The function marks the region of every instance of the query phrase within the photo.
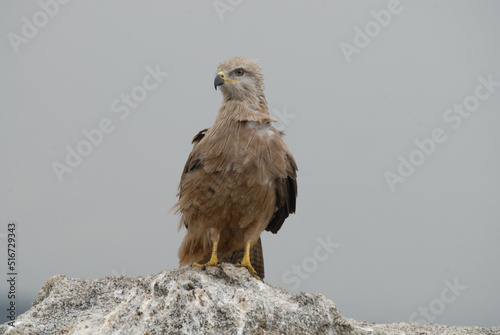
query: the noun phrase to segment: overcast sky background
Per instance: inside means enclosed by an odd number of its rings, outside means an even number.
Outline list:
[[[499,326],[500,304],[500,205],[500,86],[477,88],[482,79],[500,82],[500,3],[496,1],[402,1],[396,6],[387,1],[234,1],[220,0],[218,10],[212,1],[70,1],[45,19],[38,1],[7,1],[0,3],[0,155],[0,241],[2,268],[6,272],[7,223],[17,221],[18,313],[28,309],[45,280],[61,272],[70,277],[96,278],[115,275],[137,276],[177,268],[177,250],[186,231],[177,232],[178,216],[165,213],[176,201],[177,185],[195,133],[212,125],[221,102],[221,94],[212,88],[217,63],[233,55],[259,59],[264,72],[268,104],[299,166],[299,193],[297,214],[290,217],[277,235],[263,233],[267,281],[297,293],[301,291],[320,293],[333,300],[346,317],[382,323],[415,321],[457,325]],[[67,148],[87,150],[84,132],[102,126],[109,131],[82,161],[59,180],[53,168],[54,161],[66,165]],[[398,175],[399,156],[421,164],[392,190],[384,177],[388,171]],[[40,26],[20,44],[13,47],[13,34],[23,38],[23,26],[37,21]],[[465,100],[473,110],[467,118],[445,112]],[[119,98],[132,92],[142,100],[128,112]],[[140,89],[149,70],[169,73],[146,82],[152,90]],[[356,52],[346,58],[341,45],[358,45]],[[426,142],[430,155],[420,154],[415,139]],[[2,281],[1,310],[7,307],[6,282]],[[356,34],[370,28],[369,43]],[[434,131],[442,143],[428,144]],[[385,26],[377,23],[371,11],[378,13]],[[382,16],[389,8],[398,14]]]

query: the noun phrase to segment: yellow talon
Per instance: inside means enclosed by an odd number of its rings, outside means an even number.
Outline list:
[[[206,267],[213,266],[220,267],[220,264],[218,264],[217,250],[218,242],[213,242],[212,252],[210,260],[208,262],[204,264],[200,264],[196,262],[193,263],[192,266],[199,267],[204,269]]]
[[[251,264],[250,257],[250,244],[248,241],[245,246],[245,250],[243,258],[241,262],[235,265],[239,267],[243,267],[247,268],[252,275],[253,276],[257,279],[260,280],[260,277],[258,276],[256,271]]]

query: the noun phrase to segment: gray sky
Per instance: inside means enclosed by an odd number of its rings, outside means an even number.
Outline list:
[[[165,213],[176,201],[177,186],[195,134],[213,123],[221,102],[221,94],[212,89],[217,63],[233,55],[259,59],[265,75],[266,95],[272,115],[282,121],[276,125],[287,132],[287,142],[299,165],[299,193],[297,214],[290,217],[277,235],[263,233],[267,281],[295,292],[318,292],[333,300],[346,317],[377,322],[419,321],[456,325],[499,326],[499,287],[500,113],[500,3],[496,1],[323,1],[268,2],[264,1],[72,1],[66,4],[45,0],[45,11],[37,1],[2,1],[1,5],[0,102],[0,233],[2,269],[6,275],[7,223],[17,221],[18,313],[27,308],[46,279],[61,272],[71,277],[95,278],[114,275],[138,276],[177,267],[177,250],[186,231],[177,232],[178,216]],[[8,302],[4,292],[0,298],[2,311]]]

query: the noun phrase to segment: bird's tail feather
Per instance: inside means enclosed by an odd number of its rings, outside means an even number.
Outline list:
[[[250,253],[250,257],[252,265],[257,272],[257,275],[262,279],[263,279],[265,275],[264,266],[264,261],[263,250],[262,245],[260,237],[258,240],[251,249]]]

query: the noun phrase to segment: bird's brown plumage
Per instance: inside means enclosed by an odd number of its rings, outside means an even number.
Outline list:
[[[193,140],[194,146],[184,168],[179,188],[178,210],[181,214],[180,226],[187,227],[187,233],[179,250],[180,266],[210,258],[213,244],[217,242],[217,254],[220,260],[233,263],[241,259],[246,244],[251,243],[250,259],[260,277],[264,278],[264,268],[260,235],[263,230],[268,230],[274,233],[278,231],[289,214],[295,212],[295,200],[297,193],[296,172],[297,168],[294,158],[287,148],[282,138],[282,133],[270,124],[277,121],[269,116],[265,97],[262,72],[257,61],[234,56],[218,66],[219,77],[215,84],[220,86],[223,96],[223,102],[213,126],[198,133]]]

